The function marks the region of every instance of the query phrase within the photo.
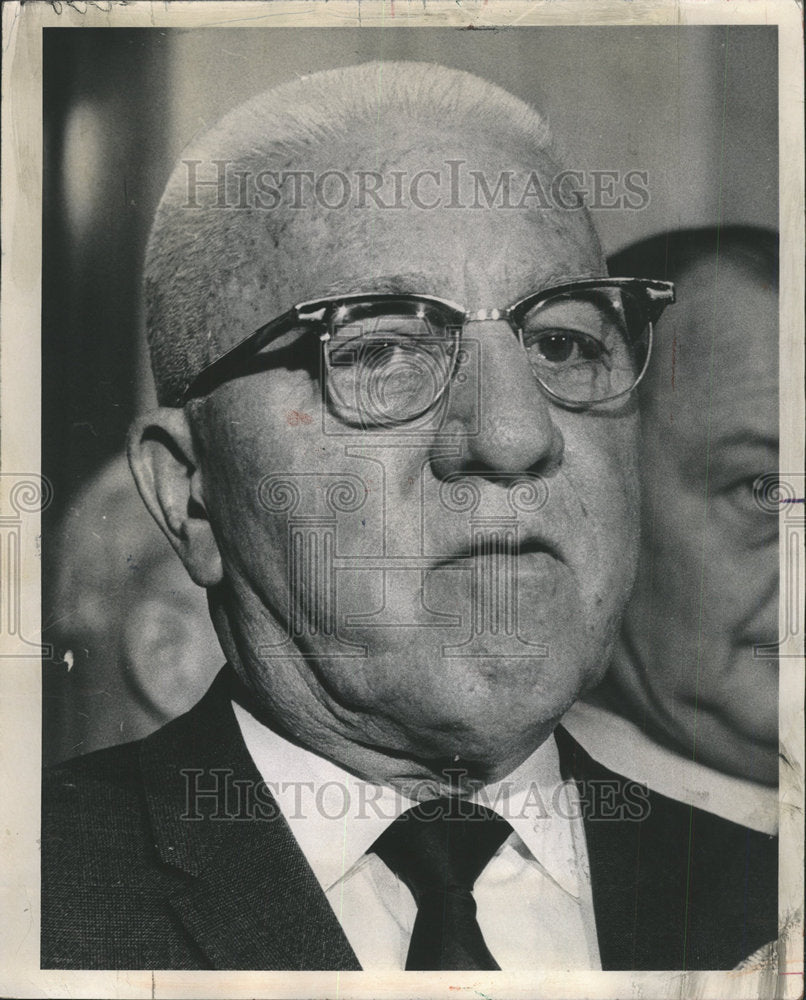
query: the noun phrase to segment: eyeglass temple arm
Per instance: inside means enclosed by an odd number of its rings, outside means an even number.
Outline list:
[[[657,281],[644,285],[647,302],[648,319],[655,324],[666,307],[676,302],[675,288],[672,282]]]
[[[290,324],[297,322],[311,322],[316,320],[318,313],[303,313],[297,305],[257,330],[250,336],[236,345],[206,366],[191,381],[182,395],[182,404],[197,396],[205,395],[224,377],[224,373],[236,367],[242,358],[247,358],[258,350],[283,334]]]

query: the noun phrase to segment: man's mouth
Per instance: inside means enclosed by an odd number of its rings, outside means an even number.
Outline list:
[[[490,532],[476,536],[466,554],[465,558],[482,556],[489,557],[495,556],[514,557],[536,553],[546,554],[555,559],[560,559],[559,554],[554,546],[546,541],[535,537],[529,537],[523,540],[518,539],[509,533]]]
[[[451,556],[441,559],[430,568],[429,573],[442,569],[472,568],[473,561],[486,560],[499,563],[502,567],[514,561],[516,572],[527,571],[529,566],[545,563],[545,560],[533,557],[546,557],[554,562],[564,562],[557,547],[547,540],[533,535],[521,540],[507,527],[477,534],[470,545]]]
[[[475,536],[469,546],[438,562],[424,575],[424,596],[429,607],[461,616],[461,629],[465,629],[470,621],[475,632],[493,635],[521,635],[528,639],[537,628],[535,641],[543,642],[548,618],[558,613],[556,602],[560,592],[568,599],[571,579],[565,571],[567,567],[557,548],[542,537],[530,536],[521,540],[505,527],[498,530],[488,530]]]

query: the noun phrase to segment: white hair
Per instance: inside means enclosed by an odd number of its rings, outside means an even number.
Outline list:
[[[188,208],[188,168],[194,160],[209,170],[216,160],[227,161],[226,182],[228,205],[238,202],[238,174],[254,177],[264,171],[297,168],[351,134],[385,120],[393,122],[397,133],[410,124],[416,137],[418,127],[428,126],[447,133],[478,134],[495,146],[521,149],[542,158],[553,153],[547,120],[532,107],[497,86],[466,72],[418,62],[372,62],[305,76],[255,97],[233,111],[183,153],[162,196],[150,237],[145,264],[146,319],[153,372],[161,405],[178,405],[189,381],[229,345],[222,302],[237,288],[265,289],[282,228],[282,214],[241,208],[230,212],[214,206],[220,193],[210,185],[198,186],[198,199]]]

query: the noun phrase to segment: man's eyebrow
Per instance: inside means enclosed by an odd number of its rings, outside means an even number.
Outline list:
[[[423,294],[439,296],[440,290],[445,288],[445,283],[436,281],[433,275],[413,271],[387,275],[362,277],[333,283],[324,286],[321,298],[361,293],[361,292],[385,294]]]

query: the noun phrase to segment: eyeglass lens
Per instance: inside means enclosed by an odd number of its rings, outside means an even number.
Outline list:
[[[331,323],[329,340],[325,346],[328,397],[339,419],[366,427],[381,427],[410,422],[430,410],[444,394],[454,370],[459,331],[456,317],[437,305],[403,299],[390,302],[359,302],[338,308]],[[603,288],[591,291],[560,294],[542,300],[518,316],[524,350],[536,379],[555,397],[572,404],[589,404],[613,398],[631,390],[643,369],[649,342],[645,308],[629,291]]]
[[[364,426],[387,426],[410,422],[431,409],[446,389],[453,371],[458,329],[448,316],[433,308],[410,308],[404,303],[389,303],[382,315],[376,315],[377,306],[359,303],[351,306],[332,326],[330,341],[326,345],[328,394],[338,416],[350,423],[359,423]]]
[[[629,292],[616,289],[599,289],[591,292],[559,294],[539,303],[521,318],[522,341],[534,375],[553,395],[566,402],[584,404],[600,402],[622,395],[632,389],[643,369],[649,342],[647,324],[642,307]]]

